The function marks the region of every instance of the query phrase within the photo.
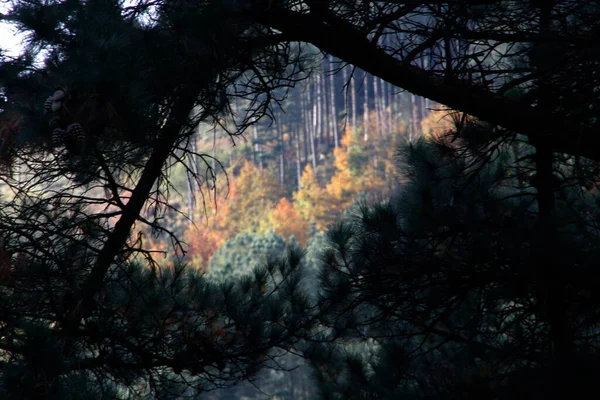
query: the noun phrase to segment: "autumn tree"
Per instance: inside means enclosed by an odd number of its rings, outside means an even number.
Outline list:
[[[355,196],[364,189],[367,182],[368,161],[365,149],[360,146],[360,140],[357,133],[352,131],[347,131],[340,142],[341,146],[334,150],[334,160],[335,172],[326,187],[327,193],[334,199],[340,211],[348,207],[356,200]]]
[[[311,166],[307,165],[304,170],[300,182],[300,187],[298,191],[294,193],[294,206],[305,221],[315,225],[318,230],[324,230],[330,223],[334,221],[337,215],[336,210],[330,207],[331,203],[331,199],[326,190],[320,184],[317,180],[316,174]]]
[[[273,230],[283,237],[288,238],[293,237],[303,246],[307,246],[307,238],[309,230],[309,224],[302,217],[291,202],[286,198],[281,198],[269,216],[269,223]]]
[[[334,163],[335,171],[326,186],[326,191],[334,200],[334,204],[342,211],[354,204],[361,195],[365,200],[373,202],[389,195],[392,188],[395,174],[394,157],[394,147],[404,139],[402,132],[388,132],[384,135],[378,132],[381,127],[375,124],[371,124],[375,119],[371,113],[371,117],[368,121],[372,126],[374,132],[366,143],[359,131],[347,130],[340,141],[340,146],[334,150]]]
[[[187,259],[193,267],[201,270],[205,270],[213,254],[227,239],[225,225],[226,227],[230,216],[230,208],[226,201],[219,198],[215,203],[215,208],[210,208],[205,219],[195,224],[189,225],[183,236],[187,244]]]
[[[188,258],[196,268],[203,269],[207,267],[213,253],[227,240],[232,239],[240,233],[248,233],[258,235],[266,233],[270,228],[270,214],[282,189],[276,179],[270,171],[260,168],[252,162],[245,160],[239,165],[235,165],[230,169],[233,173],[227,176],[228,180],[226,187],[216,193],[214,197],[197,203],[199,219],[188,225],[184,235],[184,240],[188,243],[187,252]]]
[[[230,217],[225,228],[228,233],[226,237],[233,237],[232,233],[251,232],[265,233],[268,229],[267,225],[269,211],[275,207],[277,201],[280,197],[281,189],[275,176],[269,171],[265,169],[261,169],[255,164],[245,160],[239,168],[239,172],[232,179],[233,184],[231,188]]]

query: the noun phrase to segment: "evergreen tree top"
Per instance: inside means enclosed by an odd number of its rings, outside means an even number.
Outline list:
[[[16,2],[2,19],[14,23],[27,38],[21,55],[11,59],[4,57],[0,69],[0,83],[5,101],[2,113],[3,119],[21,117],[18,134],[14,133],[10,139],[16,147],[36,143],[37,148],[50,147],[51,130],[48,119],[58,114],[64,127],[79,122],[86,135],[85,157],[89,157],[96,147],[103,149],[120,143],[137,148],[150,148],[162,137],[170,135],[180,140],[193,133],[193,129],[201,120],[217,123],[230,111],[229,104],[231,96],[248,98],[253,104],[238,122],[240,131],[269,111],[268,99],[271,91],[296,79],[298,72],[290,72],[285,61],[293,57],[289,46],[272,47],[277,41],[265,41],[270,37],[269,32],[239,18],[242,11],[225,2],[162,2],[150,11],[140,2],[127,7],[116,1],[69,1],[44,3]],[[44,115],[46,101],[59,88],[65,88],[65,97]],[[120,161],[130,164],[139,155],[134,152],[131,159],[125,156]]]

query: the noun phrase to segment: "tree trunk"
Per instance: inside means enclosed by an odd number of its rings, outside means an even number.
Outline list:
[[[275,122],[275,126],[279,143],[279,181],[281,185],[285,185],[285,144],[283,132],[281,124],[281,120],[278,118]],[[280,113],[280,117],[282,116]]]
[[[314,108],[314,122],[313,129],[317,145],[317,147],[320,147],[322,139],[322,115],[323,117],[322,108],[322,100],[321,81],[323,80],[321,75],[322,73],[320,70],[315,77],[314,84],[316,97],[313,108]]]
[[[389,114],[389,122],[390,132],[394,133],[398,133],[397,120],[399,117],[399,112],[397,108],[397,100],[400,95],[398,93],[394,93],[394,87],[388,84],[389,86],[388,96]]]
[[[418,132],[419,132],[418,123],[418,115],[417,96],[411,93],[411,101],[410,108],[411,106],[410,121],[410,127],[409,142],[415,139]]]
[[[367,142],[369,135],[369,103],[368,105],[369,97],[368,84],[369,80],[368,78],[368,74],[365,70],[364,74],[364,78],[363,80],[364,88],[363,111],[363,133],[364,141]]]
[[[260,170],[264,169],[263,168],[263,164],[262,149],[259,141],[257,125],[253,123],[252,127],[254,147],[254,162],[258,165]]]
[[[320,90],[321,94],[320,105],[320,119],[321,143],[326,144],[326,149],[329,145],[330,141],[330,129],[329,125],[330,121],[328,111],[328,100],[329,98],[327,90],[327,81],[326,68],[324,65],[320,80]],[[319,148],[317,150],[320,154]]]
[[[301,162],[300,157],[301,159],[300,142],[300,124],[298,121],[296,128],[296,135],[295,146],[296,160],[297,182],[297,189],[300,189],[300,184],[302,171]]]
[[[306,97],[304,96],[301,97],[301,106],[303,118],[303,137],[304,139],[303,144],[304,152],[304,156],[303,160],[306,162],[308,159],[309,150],[308,152],[309,141],[308,139],[310,135],[310,117],[311,115],[309,107],[310,105],[310,94],[308,93]],[[308,87],[306,89],[308,92]]]
[[[388,98],[387,100],[388,93],[387,86],[386,82],[378,78],[381,90],[381,100],[380,104],[381,110],[382,125],[383,135],[388,138],[389,132],[389,114],[387,106],[388,104]]]
[[[330,95],[330,110],[329,117],[331,121],[331,133],[333,137],[333,142],[335,148],[339,147],[338,128],[335,92],[336,92],[334,76],[333,71],[333,58],[331,55],[328,57],[330,73],[329,79]]]
[[[188,172],[188,211],[189,223],[190,225],[194,224],[195,218],[195,208],[196,204],[195,199],[195,192],[198,188],[197,181],[198,173],[199,169],[197,157],[190,157],[188,162],[188,166],[192,171],[193,175],[191,178]],[[195,133],[190,139],[190,149],[193,153],[197,153],[197,139],[199,130],[199,126]],[[214,158],[214,152],[215,150],[213,145],[213,160]]]
[[[349,108],[350,103],[348,97],[350,95],[350,91],[351,87],[348,74],[348,69],[349,69],[348,65],[345,65],[342,70],[343,75],[342,88],[343,90],[342,95],[342,99],[344,114],[343,129],[345,130],[347,126],[351,123],[349,119],[351,118],[351,111]],[[338,90],[335,88],[334,86],[334,90]]]
[[[351,106],[352,113],[351,126],[352,132],[356,132],[357,114],[356,88],[355,77],[356,70],[353,70],[350,79]]]
[[[376,128],[376,132],[377,136],[381,136],[381,132],[380,109],[381,109],[380,104],[381,100],[379,96],[378,83],[378,78],[374,76],[373,77],[373,92],[374,104],[375,114]]]
[[[324,66],[323,68],[324,72],[322,80],[322,90],[323,100],[322,104],[323,132],[323,140],[326,145],[325,148],[328,149],[330,148],[333,142],[332,130],[332,120],[330,116],[331,109],[330,102],[331,91],[328,77],[331,73],[329,61],[328,59],[323,62]]]
[[[317,121],[317,114],[318,110],[316,98],[312,103],[312,112],[311,125],[309,137],[310,142],[311,160],[313,169],[316,169],[316,159],[315,142],[315,138],[318,126]]]

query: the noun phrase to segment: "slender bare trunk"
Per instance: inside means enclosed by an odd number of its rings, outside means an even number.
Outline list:
[[[373,77],[373,93],[375,113],[376,127],[376,132],[377,136],[381,136],[381,120],[380,122],[381,106],[380,107],[381,100],[379,95],[378,82],[378,78],[374,76]]]
[[[279,181],[281,185],[285,185],[285,144],[281,122],[278,118],[275,122],[275,126],[279,143]]]
[[[347,65],[342,68],[343,79],[342,84],[343,92],[342,98],[344,114],[343,126],[343,130],[345,130],[349,121],[351,111],[349,109],[349,102],[348,97],[350,94],[350,85],[348,73],[348,67]],[[336,88],[333,89],[336,90]]]
[[[356,132],[356,127],[357,119],[356,117],[357,113],[356,90],[356,85],[355,81],[356,81],[355,73],[356,71],[354,70],[350,78],[351,105],[352,113],[351,126],[352,132]]]
[[[316,98],[313,107],[314,112],[313,129],[314,135],[317,143],[317,147],[321,145],[322,137],[322,101],[321,80],[322,82],[321,71],[316,75],[314,83]]]
[[[252,127],[254,146],[255,163],[258,163],[259,169],[262,170],[263,168],[263,161],[261,144],[259,143],[258,136],[258,132],[257,125],[253,123]]]
[[[301,106],[303,117],[303,136],[304,140],[303,142],[304,156],[303,160],[306,162],[309,156],[308,155],[309,151],[308,150],[310,131],[311,127],[310,126],[310,117],[311,115],[309,107],[310,107],[310,93],[307,93],[306,99],[303,95],[301,98]],[[309,90],[307,86],[307,91]]]
[[[411,99],[410,97],[411,102],[410,107],[411,107],[410,122],[410,128],[409,141],[412,141],[416,136],[419,130],[418,129],[418,121],[417,98],[418,97],[413,94],[411,94]]]
[[[394,88],[392,85],[388,85],[389,90],[388,91],[388,99],[389,115],[388,124],[390,129],[390,133],[397,133],[397,125],[396,121],[398,114],[396,107],[397,102],[397,98],[399,95],[394,93]]]
[[[317,130],[318,124],[317,117],[318,109],[317,104],[318,102],[316,98],[312,102],[312,110],[311,127],[309,136],[310,144],[310,148],[312,160],[311,159],[313,169],[316,169],[316,159],[315,142],[315,138]]]
[[[300,186],[302,171],[301,162],[300,157],[301,159],[300,142],[300,124],[298,123],[296,127],[296,139],[295,143],[296,157],[297,182],[297,187],[299,190]]]
[[[380,102],[379,102],[381,114],[382,131],[383,135],[386,135],[388,131],[387,120],[387,92],[385,82],[378,77],[379,86],[381,90],[380,98]]]
[[[387,110],[388,124],[389,132],[388,136],[389,136],[393,133],[395,133],[395,130],[393,124],[393,120],[395,116],[392,109],[394,99],[393,94],[394,87],[393,86],[389,84],[384,80],[384,82],[387,88],[388,88],[387,93]]]
[[[335,95],[335,84],[333,70],[333,58],[330,54],[329,59],[329,66],[330,74],[329,79],[330,93],[330,111],[329,115],[331,122],[331,133],[333,137],[334,146],[335,148],[339,147],[338,131],[337,122],[336,102]]]
[[[188,166],[192,171],[191,173],[188,173],[188,211],[189,223],[192,224],[194,223],[196,202],[195,201],[195,192],[198,187],[196,179],[197,179],[199,170],[198,161],[198,157],[190,157],[189,161]],[[200,127],[199,126],[195,134],[190,139],[190,151],[197,154],[197,139]],[[213,159],[215,149],[213,144]]]
[[[364,77],[363,81],[364,87],[363,112],[363,124],[364,142],[368,141],[369,129],[369,103],[368,105],[369,98],[368,83],[369,81],[367,72],[364,72]]]
[[[328,148],[330,141],[330,129],[329,124],[330,120],[328,117],[328,101],[329,97],[327,91],[327,78],[325,70],[325,66],[320,79],[320,86],[321,96],[320,105],[320,120],[321,142],[326,143]]]

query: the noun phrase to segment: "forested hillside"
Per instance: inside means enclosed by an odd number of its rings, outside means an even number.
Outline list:
[[[193,164],[190,169],[201,176],[207,186],[198,185],[182,167],[173,174],[173,181],[181,196],[179,207],[183,214],[169,213],[170,223],[188,245],[183,247],[188,261],[197,268],[207,269],[212,254],[227,241],[242,233],[261,236],[273,231],[287,240],[292,236],[304,247],[316,232],[322,232],[355,203],[372,204],[389,196],[398,182],[395,154],[400,143],[450,128],[452,116],[440,106],[394,88],[384,81],[328,57],[313,55],[311,76],[286,92],[285,100],[273,105],[274,117],[251,126],[242,135],[232,138],[226,132],[227,126],[203,130],[201,125],[194,144],[198,152],[210,154],[214,159],[210,165]],[[201,191],[213,185],[217,188],[216,196],[207,196]],[[156,249],[172,254],[161,237]],[[243,102],[232,104],[232,109],[244,107]]]
[[[252,126],[243,137],[235,137],[235,147],[227,133],[218,128],[199,133],[195,145],[199,152],[208,152],[219,161],[210,166],[216,170],[215,183],[219,188],[215,197],[202,198],[201,187],[190,185],[182,167],[172,179],[181,195],[181,214],[170,212],[168,222],[183,241],[184,260],[192,266],[206,272],[208,278],[223,282],[249,275],[270,259],[275,259],[285,253],[286,244],[308,248],[305,264],[314,268],[319,264],[319,253],[325,245],[324,231],[342,218],[344,214],[357,214],[359,205],[372,205],[389,198],[404,179],[398,169],[398,146],[402,143],[441,133],[451,128],[452,114],[418,97],[395,90],[384,82],[360,71],[352,72],[363,79],[351,78],[352,68],[345,67],[335,75],[330,61],[326,59],[309,79],[290,91],[273,119]],[[224,400],[251,399],[312,399],[317,396],[312,369],[299,357],[288,355],[281,361],[282,371],[268,369],[260,373],[253,382],[214,392],[205,398]],[[164,262],[173,262],[182,255],[163,235],[153,240],[155,250],[164,252]],[[316,269],[305,282],[310,291],[316,295],[318,275]]]

